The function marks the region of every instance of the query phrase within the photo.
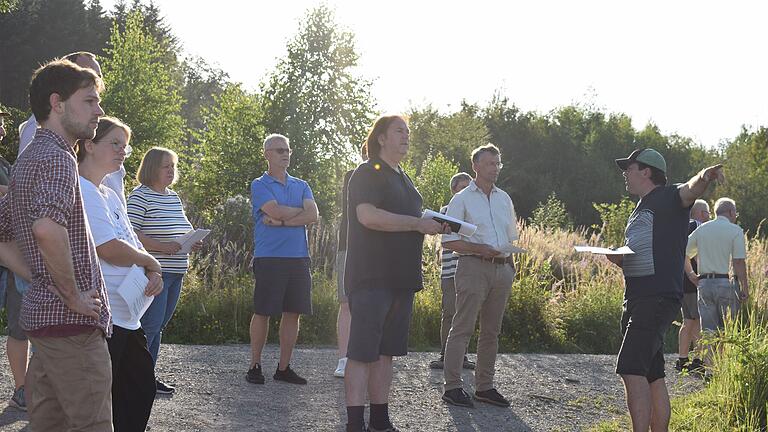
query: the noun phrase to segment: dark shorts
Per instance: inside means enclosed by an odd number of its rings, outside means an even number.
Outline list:
[[[629,300],[625,299],[621,321],[623,340],[617,359],[616,374],[642,376],[646,377],[649,383],[665,377],[664,366],[664,353],[663,344],[665,334],[676,317],[681,306],[679,300],[673,298],[653,296]]]
[[[367,287],[355,290],[348,294],[351,316],[350,335],[349,339],[347,357],[353,360],[369,363],[377,361],[380,355],[391,356],[402,356],[407,354],[409,329],[415,293],[411,290],[402,290],[397,287],[388,286],[386,282],[376,282]]]
[[[698,295],[696,291],[692,293],[684,293],[682,301],[682,310],[683,318],[689,320],[698,320],[700,316],[699,312],[698,303]]]
[[[311,291],[312,283],[310,273],[310,258],[254,258],[253,263],[253,269],[255,282],[253,303],[255,315],[276,316],[286,312],[304,314],[312,314]]]

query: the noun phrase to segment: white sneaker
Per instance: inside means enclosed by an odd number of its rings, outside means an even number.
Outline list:
[[[347,360],[346,356],[338,360],[338,364],[336,369],[333,374],[335,377],[344,378],[345,374],[345,371]]]

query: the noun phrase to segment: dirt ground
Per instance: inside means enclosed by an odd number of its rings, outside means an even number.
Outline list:
[[[299,386],[273,381],[271,377],[277,364],[278,346],[270,345],[265,349],[263,361],[267,381],[265,385],[251,385],[243,379],[248,366],[250,351],[248,345],[202,346],[162,345],[157,376],[177,387],[177,393],[170,397],[157,396],[149,425],[150,431],[342,431],[346,420],[343,380],[332,376],[336,363],[336,352],[329,348],[297,348],[291,367],[310,381],[307,386]],[[596,422],[622,416],[625,411],[622,385],[613,371],[614,356],[604,355],[501,354],[497,359],[496,388],[513,403],[509,409],[479,403],[474,409],[449,406],[442,401],[442,372],[429,369],[428,364],[437,354],[427,352],[416,352],[396,360],[390,411],[393,423],[404,431],[579,431]],[[0,340],[0,394],[4,398],[0,410],[0,431],[27,431],[27,415],[5,404],[12,392],[12,379],[4,354],[5,340],[3,336]],[[696,378],[674,376],[672,366],[675,357],[667,357],[668,384],[673,395],[696,390],[701,384]],[[465,370],[465,390],[472,390],[473,374]]]

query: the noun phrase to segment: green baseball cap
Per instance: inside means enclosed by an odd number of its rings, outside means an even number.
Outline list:
[[[626,158],[616,159],[615,162],[624,172],[632,163],[639,162],[658,169],[666,174],[666,162],[663,156],[655,150],[648,148],[645,149],[635,150]]]

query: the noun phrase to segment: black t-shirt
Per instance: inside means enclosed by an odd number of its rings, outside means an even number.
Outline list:
[[[640,200],[630,217],[625,231],[626,243],[635,253],[624,257],[622,266],[625,278],[625,299],[632,299],[649,296],[681,298],[683,294],[683,263],[687,239],[690,206],[683,208],[677,184],[655,188]]]
[[[348,293],[367,286],[373,281],[386,281],[384,285],[393,289],[412,290],[417,291],[423,288],[422,273],[422,255],[423,235],[417,231],[397,232],[387,232],[368,229],[359,222],[356,211],[358,205],[368,203],[382,210],[396,214],[421,217],[422,198],[409,177],[402,171],[393,169],[385,162],[378,158],[373,158],[358,167],[351,176],[348,188],[348,244],[345,278],[345,287]]]
[[[355,169],[353,169],[346,172],[343,179],[342,194],[342,212],[340,221],[337,251],[345,251],[347,247],[348,217],[348,189],[349,181]]]
[[[692,283],[684,272],[683,283],[683,293],[697,293],[697,286]],[[700,225],[696,220],[690,220],[688,228],[688,236]],[[697,273],[697,263],[695,258],[690,260],[693,271]]]

